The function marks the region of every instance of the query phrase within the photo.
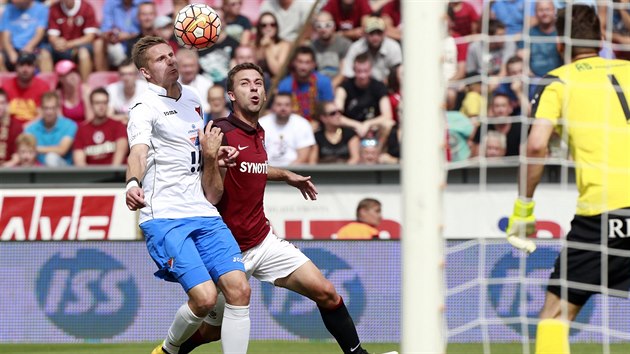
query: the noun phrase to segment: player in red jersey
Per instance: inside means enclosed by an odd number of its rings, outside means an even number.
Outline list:
[[[287,170],[268,166],[264,142],[265,132],[258,123],[259,115],[265,104],[266,96],[262,69],[255,64],[246,63],[235,66],[228,74],[227,90],[234,107],[234,113],[227,117],[214,120],[213,126],[221,128],[224,134],[223,145],[231,145],[239,150],[235,166],[221,169],[224,182],[223,194],[217,206],[225,222],[231,230],[241,249],[247,275],[296,292],[314,301],[317,305],[326,328],[334,336],[344,353],[367,353],[362,347],[353,321],[342,299],[331,282],[326,279],[321,272],[301,251],[285,240],[279,238],[274,234],[263,208],[264,190],[268,180],[284,182],[299,189],[305,199],[315,200],[318,192],[310,179]],[[218,304],[195,334],[180,347],[180,354],[188,353],[201,344],[220,339],[220,328],[224,310]]]

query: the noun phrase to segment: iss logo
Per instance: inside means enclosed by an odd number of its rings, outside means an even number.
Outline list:
[[[96,249],[78,249],[74,257],[64,258],[59,252],[51,257],[40,269],[36,284],[36,296],[40,307],[55,325],[70,335],[83,339],[95,339],[110,338],[124,331],[133,321],[139,305],[139,299],[137,286],[130,272],[116,259]]]
[[[262,283],[261,289],[264,303],[275,320],[284,328],[294,334],[305,338],[314,339],[331,338],[323,323],[319,311],[314,303],[307,298],[282,288],[277,288],[268,283]],[[301,249],[320,269],[326,278],[330,280],[344,299],[346,305],[356,324],[365,310],[366,296],[364,287],[358,275],[347,262],[326,250],[317,248]]]
[[[558,252],[558,248],[540,247],[526,258],[525,276],[530,282],[525,289],[521,289],[522,282],[516,281],[511,281],[507,279],[519,279],[520,265],[523,256],[516,250],[507,253],[496,262],[489,277],[500,282],[488,285],[489,300],[497,315],[501,318],[506,320],[506,324],[519,334],[524,335],[521,323],[507,322],[522,315],[521,311],[525,312],[531,324],[527,327],[531,339],[535,338],[537,318],[543,304],[548,278],[552,271]],[[590,300],[584,307],[578,316],[576,322],[588,324],[595,307]],[[578,330],[571,328],[571,335],[576,334]],[[523,301],[520,296],[526,297]]]

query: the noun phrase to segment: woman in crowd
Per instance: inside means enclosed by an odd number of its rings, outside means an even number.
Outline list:
[[[263,12],[260,16],[257,22],[255,43],[256,51],[256,58],[258,63],[266,74],[273,77],[279,74],[289,54],[290,48],[290,44],[280,39],[277,19],[271,12]]]
[[[314,118],[321,121],[320,130],[315,133],[315,137],[317,146],[312,149],[309,161],[311,164],[324,163],[338,163],[357,164],[359,161],[360,139],[355,133],[353,129],[341,126],[341,114],[334,102],[327,102],[318,104]]]
[[[88,104],[90,91],[88,86],[82,80],[77,70],[76,64],[69,60],[61,60],[54,66],[59,79],[58,88],[59,96],[61,99],[61,112],[63,116],[73,120],[78,124],[84,121],[88,121],[92,119],[91,106]]]

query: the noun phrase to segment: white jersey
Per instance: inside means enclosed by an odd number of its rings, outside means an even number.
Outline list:
[[[130,108],[133,106],[132,103],[137,102],[139,97],[147,90],[148,83],[143,79],[136,80],[134,96],[129,99],[125,97],[123,82],[121,81],[116,82],[109,84],[106,88],[109,95],[109,106],[113,109],[115,114],[128,114]]]
[[[201,216],[219,216],[217,209],[205,199],[201,184],[201,154],[197,130],[203,129],[203,113],[199,97],[189,86],[182,86],[181,96],[177,99],[166,97],[166,89],[150,83],[149,88],[130,109],[130,118],[127,129],[130,147],[142,143],[149,147],[146,170],[142,182],[147,206],[141,209],[140,222],[160,218],[179,218]]]
[[[274,112],[260,118],[259,123],[265,131],[265,146],[268,156],[268,163],[272,166],[282,167],[287,166],[297,159],[297,150],[316,144],[311,125],[304,117],[296,114],[291,114],[286,124],[282,125],[278,124]]]

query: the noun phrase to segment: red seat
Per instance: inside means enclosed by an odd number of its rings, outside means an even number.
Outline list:
[[[37,77],[47,82],[52,90],[54,90],[57,88],[58,78],[57,74],[53,72],[49,72],[51,73],[41,73],[37,74]]]
[[[98,87],[104,87],[113,82],[119,81],[119,77],[118,72],[114,71],[103,71],[99,72],[94,72],[90,74],[88,78],[87,83],[90,89],[94,89]]]

